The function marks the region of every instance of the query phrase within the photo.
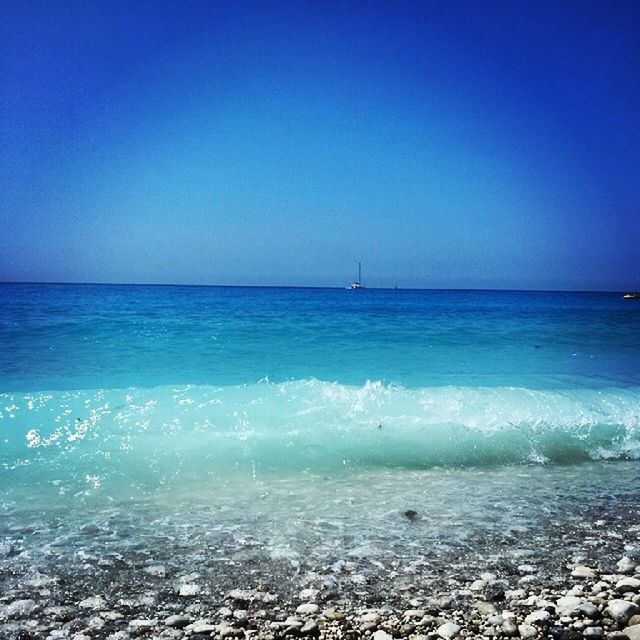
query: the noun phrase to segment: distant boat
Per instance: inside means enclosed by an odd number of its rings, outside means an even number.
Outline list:
[[[358,280],[353,282],[348,286],[346,287],[348,290],[352,290],[361,289],[365,288],[363,284],[362,285],[361,272],[361,264],[359,261],[358,266]]]
[[[634,300],[640,298],[640,294],[636,292],[628,292],[623,295],[623,299],[628,300]]]

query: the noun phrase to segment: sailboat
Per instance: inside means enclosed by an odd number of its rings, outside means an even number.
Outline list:
[[[358,266],[358,280],[353,282],[348,286],[346,288],[350,290],[361,289],[365,288],[364,287],[362,283],[361,274],[361,264],[359,261]]]

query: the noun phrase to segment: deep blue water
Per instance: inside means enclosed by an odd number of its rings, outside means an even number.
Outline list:
[[[623,301],[616,293],[556,293],[534,292],[370,290],[92,285],[8,285],[0,286],[0,391],[58,389],[148,387],[170,384],[228,385],[250,384],[266,378],[275,382],[310,378],[359,386],[370,380],[416,388],[448,385],[463,386],[522,386],[535,389],[621,387],[640,384],[640,302]]]

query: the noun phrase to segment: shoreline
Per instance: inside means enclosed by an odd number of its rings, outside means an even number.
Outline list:
[[[520,549],[499,539],[485,540],[485,549],[470,540],[465,554],[454,548],[431,549],[431,561],[411,562],[411,554],[382,562],[365,555],[345,554],[329,566],[314,567],[312,563],[293,563],[286,557],[268,559],[247,540],[245,555],[236,553],[226,561],[211,557],[211,549],[194,550],[187,545],[197,543],[197,535],[155,549],[132,537],[128,553],[98,552],[102,545],[55,550],[26,549],[13,542],[0,543],[0,636],[9,640],[55,639],[88,640],[243,638],[274,640],[287,637],[389,640],[393,637],[433,640],[466,637],[578,640],[582,638],[617,640],[640,639],[640,513],[623,508],[603,519],[586,521],[583,527],[558,526],[555,548]],[[91,540],[102,532],[87,527],[81,533]]]

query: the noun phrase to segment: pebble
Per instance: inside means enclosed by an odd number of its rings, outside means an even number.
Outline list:
[[[334,608],[328,608],[322,613],[327,619],[335,621],[341,621],[345,619],[347,614]]]
[[[314,603],[306,603],[298,606],[296,610],[296,613],[304,615],[309,615],[317,613],[319,609],[318,605]]]
[[[518,635],[518,628],[517,624],[510,619],[506,619],[501,625],[503,634],[508,637],[512,637]]]
[[[620,623],[626,623],[631,616],[640,612],[640,608],[632,602],[625,600],[614,599],[614,600],[609,601],[606,612],[612,619]]]
[[[166,577],[166,568],[162,565],[152,565],[154,566],[149,566],[144,569],[145,573],[152,576],[162,578]]]
[[[25,617],[32,614],[36,610],[37,606],[34,600],[30,599],[19,599],[21,600],[16,600],[5,606],[3,612],[4,617],[8,618],[21,617]]]
[[[602,627],[588,627],[583,631],[583,635],[586,637],[600,638],[604,636],[604,631]]]
[[[517,567],[517,569],[520,574],[531,574],[536,572],[536,568],[532,565],[528,564],[522,564]]]
[[[238,637],[244,635],[243,629],[238,629],[229,624],[225,622],[218,625],[214,628],[220,636],[221,638],[232,637]]]
[[[637,592],[640,588],[640,579],[633,577],[626,577],[616,583],[616,589],[621,592]]]
[[[580,614],[580,613],[587,617],[587,618],[594,619],[598,618],[600,616],[600,612],[598,608],[594,603],[588,602],[584,602],[577,607],[576,612]]]
[[[360,616],[359,621],[365,623],[378,623],[380,619],[380,614],[373,612],[367,612]]]
[[[198,621],[188,626],[188,630],[195,634],[199,633],[203,634],[212,633],[218,630],[218,626],[210,624],[208,621]]]
[[[157,625],[158,619],[134,619],[129,621],[129,627],[137,629],[143,629],[150,628]]]
[[[250,590],[239,589],[235,589],[228,592],[228,597],[231,599],[243,602],[249,602],[255,598],[256,594],[254,591]]]
[[[82,600],[78,604],[79,607],[83,608],[96,610],[100,609],[105,608],[106,604],[105,600],[100,596],[92,596]]]
[[[630,640],[640,640],[640,624],[630,626],[626,627],[623,631],[624,634],[627,635]]]
[[[530,638],[536,638],[538,634],[538,630],[533,626],[527,623],[518,625],[518,630],[520,637],[525,639]]]
[[[449,640],[454,637],[458,636],[461,630],[460,626],[454,623],[449,621],[439,626],[436,632],[438,636],[446,640]]]
[[[561,614],[566,614],[570,615],[577,611],[580,606],[584,603],[584,599],[577,596],[568,595],[558,599],[556,605],[557,612]]]
[[[571,573],[571,576],[577,578],[591,578],[596,577],[596,573],[594,569],[583,565],[578,565],[580,566],[575,567]]]
[[[169,627],[180,629],[185,627],[190,624],[191,620],[189,617],[182,615],[172,615],[165,619],[164,624]]]
[[[495,605],[489,602],[480,601],[475,603],[475,607],[479,614],[485,616],[489,616],[497,613],[497,609]]]
[[[376,630],[372,635],[373,640],[393,640],[392,636],[386,632],[382,630]]]
[[[629,637],[625,634],[620,631],[615,631],[613,632],[607,633],[606,638],[607,636],[607,640],[629,640]]]
[[[552,615],[546,610],[536,610],[525,617],[525,624],[539,624],[548,620]]]
[[[311,619],[306,621],[304,625],[300,629],[300,635],[306,636],[319,635],[319,628],[317,622]]]
[[[616,566],[620,574],[632,574],[635,569],[635,564],[629,557],[625,556],[618,561]]]
[[[403,614],[405,618],[422,618],[426,615],[426,611],[422,609],[409,609],[411,610],[406,610]]]
[[[179,595],[183,597],[192,597],[198,595],[201,591],[201,587],[196,584],[187,583],[181,585],[179,589]]]

